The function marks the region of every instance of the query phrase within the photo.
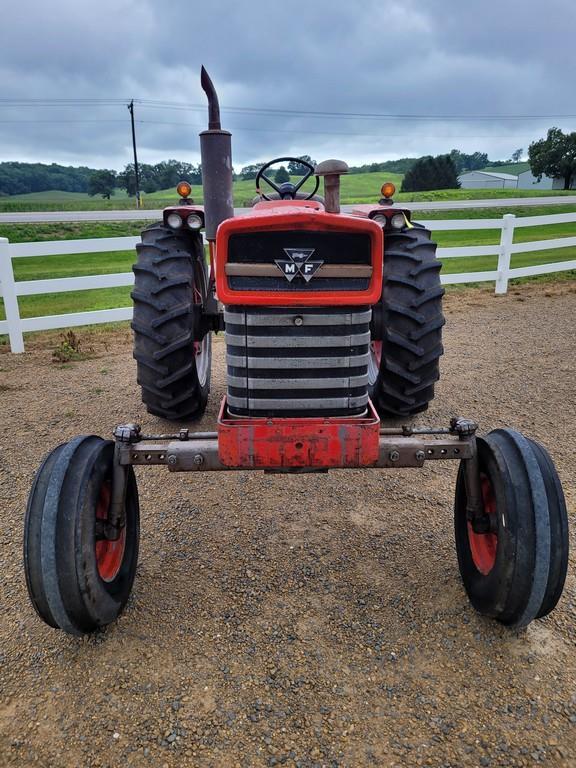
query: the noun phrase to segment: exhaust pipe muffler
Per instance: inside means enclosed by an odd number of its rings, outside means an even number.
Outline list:
[[[219,102],[215,88],[204,66],[201,67],[201,85],[207,96],[209,121],[207,130],[200,133],[202,176],[205,218],[205,232],[207,240],[215,240],[217,228],[223,220],[234,217],[233,200],[233,187],[231,137],[231,133],[221,129]]]

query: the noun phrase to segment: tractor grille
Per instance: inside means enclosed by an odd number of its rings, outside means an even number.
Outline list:
[[[368,289],[372,272],[371,261],[371,240],[369,235],[362,233],[307,231],[292,230],[236,234],[230,236],[225,270],[229,287],[233,290],[252,290],[261,292],[298,291],[362,291]],[[283,271],[282,264],[292,265],[292,258],[303,258],[300,254],[304,254],[305,259],[316,266],[310,279],[306,280],[302,271],[296,270],[295,274]]]
[[[229,410],[235,415],[270,416],[358,415],[366,410],[368,399],[367,393],[371,311],[370,307],[314,308],[253,308],[228,306],[225,311],[228,385],[227,395]]]

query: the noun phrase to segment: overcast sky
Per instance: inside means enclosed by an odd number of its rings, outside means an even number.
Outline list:
[[[199,66],[204,63],[215,82],[223,108],[223,126],[233,131],[234,167],[285,154],[309,154],[315,159],[342,158],[351,164],[460,149],[486,151],[492,159],[503,159],[540,136],[552,125],[576,131],[576,113],[576,0],[414,0],[286,0],[213,0],[170,3],[159,0],[98,0],[97,4],[69,0],[3,0],[0,31],[0,160],[40,161],[121,169],[132,157],[129,117],[125,104],[132,98],[198,106],[206,103],[199,85]],[[204,110],[136,105],[138,153],[144,163],[171,158],[199,162],[198,131],[206,121]],[[276,110],[420,116],[455,116],[459,119],[355,118],[226,111],[226,107]],[[80,99],[125,100],[112,105],[8,106],[9,100]],[[541,116],[545,119],[497,119],[503,115]],[[460,116],[491,116],[483,120],[462,120]]]

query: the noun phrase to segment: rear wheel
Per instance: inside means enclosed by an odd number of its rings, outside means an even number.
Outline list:
[[[94,436],[76,438],[51,452],[38,470],[28,501],[25,523],[24,548],[24,565],[29,596],[38,615],[49,625],[75,635],[89,633],[114,621],[122,611],[130,595],[137,567],[139,536],[139,507],[136,483],[132,467],[127,468],[127,485],[124,506],[125,523],[115,541],[106,537],[104,532],[110,509],[114,444]]]
[[[442,341],[442,328],[445,322],[442,310],[443,289],[440,282],[441,263],[436,259],[436,244],[430,240],[430,233],[418,224],[409,229],[385,234],[383,288],[381,299],[374,307],[371,328],[371,357],[369,365],[369,387],[371,399],[381,416],[388,417],[412,415],[425,410],[434,396],[434,385],[439,377],[439,360],[443,352]]]
[[[137,377],[148,412],[169,420],[199,419],[206,409],[210,385],[211,351],[211,335],[202,324],[203,313],[208,293],[208,277],[201,234],[189,232],[176,233],[161,224],[155,224],[142,232],[142,243],[137,245],[138,261],[134,266],[135,286],[133,291],[134,311],[132,326],[134,333],[134,356],[137,362]]]
[[[521,627],[551,611],[557,603],[563,588],[568,557],[568,528],[563,494],[554,466],[545,449],[511,429],[499,429],[477,440],[482,499],[489,526],[475,530],[473,522],[467,519],[467,496],[464,461],[460,467],[457,482],[455,505],[455,536],[460,573],[471,603],[480,612],[513,627]]]

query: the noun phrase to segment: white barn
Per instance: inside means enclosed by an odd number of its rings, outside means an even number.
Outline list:
[[[562,180],[556,180],[544,175],[539,182],[529,169],[518,175],[518,189],[552,189],[563,188],[563,184]],[[555,186],[555,182],[559,181],[562,182],[561,187]]]
[[[475,170],[461,174],[458,178],[462,189],[512,189],[517,187],[518,181],[518,176],[511,174]]]

